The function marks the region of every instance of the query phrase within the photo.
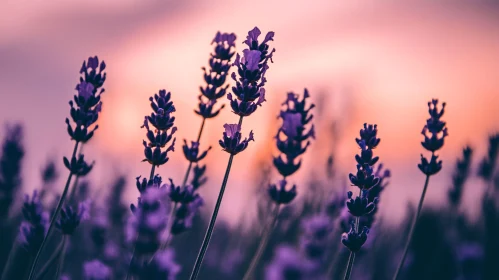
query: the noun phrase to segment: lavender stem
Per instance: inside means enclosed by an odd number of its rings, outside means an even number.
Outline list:
[[[57,259],[60,254],[61,254],[63,247],[63,242],[60,242],[58,246],[45,264],[40,270],[35,279],[38,280],[42,280],[45,275],[45,274],[52,265]]]
[[[35,257],[34,261],[31,267],[28,279],[31,280],[34,278],[35,274],[35,269],[42,251],[45,246],[50,235],[53,229],[56,219],[59,214],[66,197],[73,174],[70,170],[70,172],[61,197],[59,201],[53,216],[52,216],[48,230]],[[76,154],[78,147],[79,143],[80,142],[76,141],[73,152],[71,158],[74,158]]]
[[[199,272],[211,238],[216,220],[223,197],[224,192],[226,187],[232,164],[234,156],[235,155],[231,154],[228,163],[224,177],[220,190],[214,210],[211,217],[209,225],[207,230],[201,247],[197,257],[192,271],[189,279],[194,280],[198,278]],[[243,116],[241,116],[239,120],[239,127],[242,124]]]
[[[55,279],[60,279],[60,275],[63,269],[65,257],[65,255],[67,244],[67,236],[63,235],[62,245],[63,243],[62,248],[59,257],[59,263],[56,269],[56,275]]]
[[[410,228],[409,235],[404,248],[403,254],[396,271],[395,274],[392,279],[396,280],[398,276],[405,261],[406,256],[413,236],[416,224],[420,214],[427,189],[429,181],[430,175],[427,175],[426,178],[425,183],[422,194],[420,198],[420,199],[417,210],[416,215],[413,220]]]

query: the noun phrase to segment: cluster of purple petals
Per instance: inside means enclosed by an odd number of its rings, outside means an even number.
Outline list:
[[[132,204],[131,207],[132,215],[127,226],[127,240],[134,242],[136,260],[140,260],[144,257],[149,257],[158,250],[162,241],[161,237],[167,225],[167,218],[170,208],[168,197],[168,192],[166,188],[162,187],[160,188],[148,188],[140,194],[137,205]],[[132,268],[140,269],[140,263],[132,263]]]
[[[284,107],[279,116],[282,120],[282,124],[277,133],[276,137],[276,145],[280,153],[273,161],[274,165],[280,174],[284,177],[294,174],[301,166],[301,159],[298,161],[298,157],[305,153],[310,143],[310,138],[315,139],[315,132],[313,124],[307,129],[308,124],[312,121],[313,115],[309,112],[315,107],[314,103],[307,107],[306,102],[310,96],[306,88],[301,101],[296,93],[288,93],[286,101],[283,103]]]
[[[198,109],[194,111],[199,115],[206,119],[216,117],[224,106],[223,104],[219,109],[213,109],[217,101],[225,95],[229,85],[224,86],[230,69],[232,65],[231,60],[234,54],[236,35],[233,33],[217,33],[211,44],[215,44],[214,52],[210,54],[209,65],[209,70],[203,67],[204,75],[204,79],[206,83],[205,87],[200,87],[200,91]]]
[[[388,179],[391,177],[391,173],[389,169],[384,168],[384,165],[382,163],[378,164],[375,174],[375,177],[379,178],[380,182],[366,193],[367,199],[368,202],[372,202],[376,201],[376,207],[373,206],[372,211],[362,217],[362,223],[369,228],[373,228],[372,227],[376,219],[376,215],[379,207],[379,202],[381,197],[381,193],[385,190],[389,183]]]
[[[255,112],[258,106],[261,106],[265,99],[265,90],[264,86],[266,82],[265,74],[269,67],[268,65],[269,59],[272,63],[272,56],[275,49],[270,50],[269,42],[273,40],[274,32],[268,32],[263,40],[260,43],[258,39],[262,32],[256,27],[248,32],[248,36],[244,42],[249,48],[244,49],[242,57],[237,53],[234,64],[237,68],[237,75],[234,71],[231,76],[234,81],[236,81],[236,85],[232,89],[232,93],[227,94],[228,99],[233,112],[240,116],[248,116]]]
[[[39,249],[48,229],[48,212],[44,211],[43,206],[41,202],[39,193],[35,190],[31,198],[26,193],[22,209],[23,219],[20,228],[19,240],[22,247],[32,254],[36,254]]]
[[[176,280],[177,276],[181,269],[180,265],[177,264],[174,259],[174,251],[170,249],[165,250],[157,253],[154,258],[151,262],[147,261],[141,262],[140,267],[136,270],[135,274],[138,279],[157,279]]]
[[[332,231],[332,221],[330,217],[324,214],[318,214],[304,220],[302,224],[303,233],[301,234],[300,241],[300,248],[304,255],[310,260],[312,260],[318,263],[322,263],[327,256],[328,244]]]
[[[266,268],[265,275],[265,280],[286,280],[291,279],[295,280],[318,279],[320,278],[315,278],[316,264],[307,258],[297,250],[292,247],[283,245],[275,249],[273,258],[270,263]]]
[[[71,138],[78,142],[84,143],[91,139],[98,126],[96,124],[92,130],[91,126],[97,121],[102,106],[101,95],[104,91],[103,85],[106,79],[106,73],[104,73],[106,66],[104,61],[99,62],[98,56],[93,57],[89,57],[88,61],[84,61],[80,71],[81,76],[79,84],[75,87],[79,94],[74,95],[74,100],[69,102],[70,108],[70,115],[75,127],[71,125],[69,118],[66,118],[67,130]]]
[[[360,138],[356,138],[356,142],[359,146],[361,150],[359,154],[355,156],[357,164],[357,170],[356,174],[350,173],[349,178],[352,185],[359,188],[359,195],[354,197],[353,192],[347,192],[348,198],[346,205],[350,214],[357,218],[357,225],[352,221],[350,230],[342,235],[341,241],[350,251],[355,252],[359,251],[362,246],[366,241],[369,230],[367,226],[360,228],[360,217],[369,215],[375,210],[378,199],[376,193],[380,193],[382,188],[378,188],[381,182],[381,168],[375,173],[374,166],[378,161],[380,157],[374,156],[373,151],[381,141],[377,136],[377,125],[364,124],[364,128],[360,130]],[[374,190],[370,196],[370,190]]]
[[[159,166],[164,164],[169,160],[168,155],[168,151],[174,151],[174,147],[176,139],[173,136],[177,129],[174,125],[175,117],[171,115],[176,110],[171,100],[171,93],[163,89],[152,97],[149,98],[151,107],[153,111],[150,115],[145,117],[143,127],[147,130],[146,135],[147,141],[143,140],[145,159],[142,161],[146,161],[155,166]]]
[[[438,107],[439,100],[434,99],[428,103],[430,117],[427,121],[422,131],[422,135],[424,136],[424,141],[421,142],[424,148],[432,153],[430,160],[429,160],[421,154],[421,163],[417,165],[421,171],[428,176],[434,175],[440,171],[442,167],[442,161],[438,160],[438,156],[434,153],[444,145],[444,139],[449,135],[446,127],[446,123],[441,120],[442,115],[443,116],[446,103],[442,103],[440,111]]]
[[[232,155],[235,155],[243,151],[248,147],[249,141],[254,141],[254,136],[252,131],[250,131],[249,135],[250,136],[242,140],[241,127],[239,124],[224,124],[225,131],[223,133],[223,139],[219,140],[219,144],[223,150]]]
[[[91,261],[85,262],[83,266],[84,280],[108,280],[112,279],[112,269],[100,261],[96,259]]]
[[[70,205],[66,206],[61,209],[60,216],[54,225],[61,231],[62,234],[67,235],[72,235],[81,222],[90,218],[90,201],[86,201],[79,203],[77,212]]]

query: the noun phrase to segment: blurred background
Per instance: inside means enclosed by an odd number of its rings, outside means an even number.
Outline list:
[[[240,52],[248,30],[257,25],[263,32],[274,31],[276,53],[267,75],[267,103],[244,122],[243,135],[253,129],[256,141],[243,153],[236,157],[220,214],[231,228],[237,227],[242,216],[255,216],[257,209],[248,200],[268,185],[259,183],[262,168],[271,165],[271,157],[276,154],[273,139],[278,126],[277,113],[289,90],[301,94],[306,87],[319,108],[315,109],[317,138],[304,160],[304,166],[292,180],[298,187],[299,197],[310,190],[304,186],[326,172],[325,164],[329,155],[334,155],[335,179],[324,185],[327,191],[342,190],[347,186],[347,174],[355,170],[354,154],[358,151],[354,139],[365,122],[378,124],[381,143],[376,153],[391,172],[390,185],[383,194],[383,205],[380,209],[384,222],[395,226],[404,222],[408,201],[417,202],[425,179],[417,168],[423,148],[421,131],[427,117],[427,103],[432,97],[447,102],[445,119],[449,129],[449,137],[440,153],[444,168],[431,180],[425,207],[443,208],[455,162],[465,144],[474,147],[473,167],[486,154],[489,134],[499,131],[499,2],[495,1],[249,1],[96,1],[48,1],[3,0],[0,5],[0,123],[23,123],[26,150],[22,172],[23,191],[29,192],[41,185],[40,170],[46,161],[54,159],[63,174],[54,185],[55,191],[62,189],[65,178],[61,157],[70,154],[73,145],[66,131],[65,122],[81,64],[87,57],[97,55],[106,61],[108,73],[98,131],[89,145],[85,146],[85,155],[97,163],[89,178],[94,189],[106,194],[119,174],[126,174],[125,202],[135,202],[138,193],[134,185],[135,177],[149,174],[150,164],[142,163],[144,130],[140,129],[144,116],[150,111],[148,98],[161,89],[170,90],[176,107],[177,149],[168,163],[157,170],[163,177],[181,181],[187,163],[181,152],[181,139],[194,140],[201,118],[193,113],[203,80],[201,67],[206,66],[212,47],[210,43],[217,31],[237,33],[236,49]],[[220,116],[208,122],[200,147],[214,146],[207,158],[209,182],[201,191],[207,202],[202,215],[209,216],[221,182],[228,157],[217,145],[225,123],[237,122],[237,117],[226,107]],[[480,179],[472,178],[467,181],[461,209],[470,222],[481,220],[481,199],[485,184]]]

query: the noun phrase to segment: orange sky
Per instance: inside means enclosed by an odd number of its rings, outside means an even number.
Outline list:
[[[226,1],[136,1],[42,1],[6,0],[0,6],[0,80],[0,120],[22,120],[26,125],[28,150],[25,182],[28,188],[38,186],[38,168],[48,156],[61,156],[69,152],[71,143],[65,134],[64,122],[81,61],[88,56],[97,54],[107,61],[109,78],[105,86],[104,108],[97,137],[86,151],[102,165],[93,175],[100,187],[106,187],[113,170],[127,171],[132,181],[136,175],[147,174],[148,165],[139,162],[142,158],[142,117],[149,111],[147,97],[163,88],[172,91],[177,110],[178,139],[194,137],[200,121],[192,112],[202,79],[201,67],[206,65],[211,41],[217,30],[238,34],[237,47],[240,51],[247,31],[257,25],[264,31],[275,31],[275,59],[268,73],[268,103],[244,123],[244,132],[254,129],[256,141],[246,152],[236,158],[232,179],[222,211],[235,217],[243,211],[253,174],[247,163],[266,156],[273,132],[265,124],[278,113],[276,107],[290,90],[300,92],[307,86],[314,98],[319,92],[328,94],[324,117],[340,120],[342,134],[337,156],[343,176],[354,169],[353,156],[356,151],[354,139],[363,122],[378,123],[382,142],[378,152],[383,162],[393,170],[392,184],[386,194],[384,213],[405,206],[405,198],[418,198],[423,179],[415,167],[422,149],[420,132],[427,115],[426,101],[435,96],[448,102],[446,115],[450,136],[442,152],[445,168],[429,192],[429,200],[436,202],[446,190],[450,171],[459,150],[466,143],[473,144],[482,155],[487,134],[498,130],[499,80],[499,8],[497,4],[477,4],[473,1],[377,1],[288,1],[260,1],[244,2]],[[201,146],[214,145],[208,160],[211,169],[210,184],[204,191],[213,199],[221,181],[227,157],[216,145],[224,123],[238,119],[226,109],[217,119],[209,123]],[[170,163],[159,169],[164,177],[171,176],[180,181],[185,164],[179,146]],[[326,152],[330,150],[326,132],[319,130],[316,148]],[[300,184],[308,172],[304,168],[295,179]],[[137,195],[135,189],[130,185],[130,199]]]

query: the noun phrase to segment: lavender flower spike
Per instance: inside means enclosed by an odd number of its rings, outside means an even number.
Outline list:
[[[34,255],[38,250],[44,238],[47,231],[48,225],[48,218],[49,216],[47,212],[43,210],[43,206],[41,203],[39,193],[35,190],[31,198],[26,194],[22,210],[24,220],[21,224],[19,238],[21,242],[22,247],[27,250],[30,254]]]
[[[428,104],[428,110],[430,117],[427,121],[422,131],[424,138],[422,145],[425,149],[431,152],[431,158],[429,160],[421,154],[421,163],[417,166],[426,176],[426,178],[415,216],[412,221],[408,236],[401,259],[399,263],[396,271],[392,279],[396,280],[404,264],[405,260],[420,213],[422,209],[424,200],[429,182],[430,176],[437,174],[442,169],[442,162],[435,153],[438,150],[444,145],[444,139],[448,136],[448,132],[445,121],[440,120],[444,114],[446,103],[442,103],[440,111],[438,107],[439,102],[438,99],[432,99]]]
[[[219,141],[220,146],[227,152],[232,155],[235,155],[243,151],[247,148],[249,141],[254,141],[254,136],[251,130],[248,137],[241,141],[241,132],[240,134],[241,126],[238,124],[224,124],[225,131],[223,134],[223,139]]]

